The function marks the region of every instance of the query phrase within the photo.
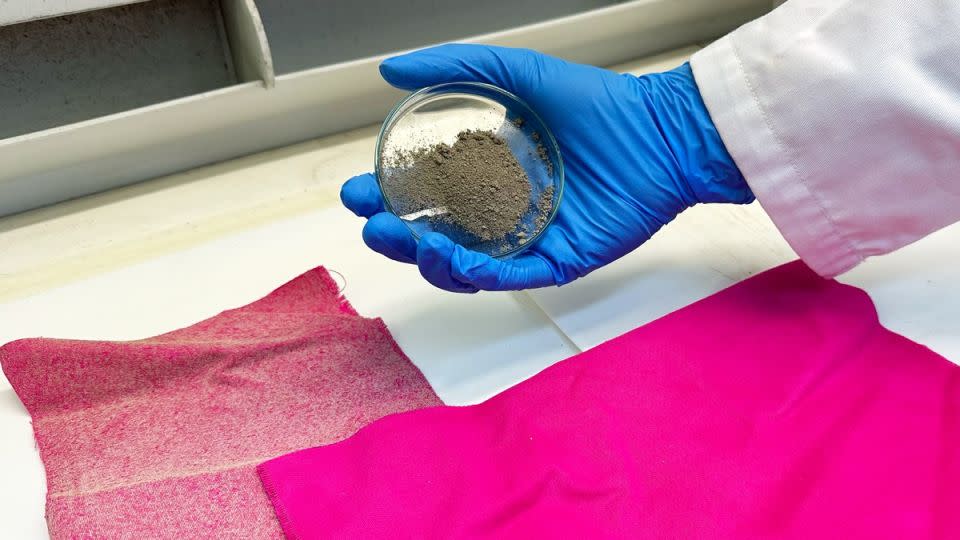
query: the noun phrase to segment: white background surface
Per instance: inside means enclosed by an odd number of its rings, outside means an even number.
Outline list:
[[[321,264],[345,276],[345,294],[362,315],[383,317],[403,349],[423,371],[445,403],[462,404],[478,402],[553,363],[692,302],[744,278],[794,257],[760,207],[700,206],[684,214],[642,249],[570,286],[527,293],[456,295],[428,287],[413,267],[394,263],[366,250],[359,237],[363,222],[338,206],[336,193],[343,180],[370,167],[376,129],[365,129],[176,176],[0,221],[0,343],[33,336],[94,339],[136,339],[182,327],[258,298],[304,271]],[[866,288],[876,303],[883,322],[891,329],[927,345],[956,362],[960,359],[960,226],[954,226],[890,256],[870,261],[841,280]],[[26,413],[4,379],[0,384],[0,538],[43,538],[46,532],[43,516],[44,477]],[[693,51],[686,50],[618,68],[635,72],[673,67]]]

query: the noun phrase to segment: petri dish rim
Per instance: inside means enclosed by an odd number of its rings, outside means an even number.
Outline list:
[[[503,253],[491,256],[498,259],[505,259],[516,255],[535,245],[542,235],[552,224],[562,203],[565,185],[565,173],[563,161],[559,146],[550,128],[535,111],[522,99],[510,92],[494,85],[478,82],[449,82],[422,88],[407,95],[393,107],[382,124],[376,140],[375,153],[375,173],[379,190],[386,210],[396,215],[381,181],[382,173],[382,154],[384,142],[391,129],[407,112],[427,99],[436,95],[453,95],[458,94],[485,97],[503,105],[509,110],[522,110],[525,117],[534,119],[536,124],[541,127],[541,142],[545,140],[556,159],[552,163],[555,173],[554,187],[557,192],[554,197],[555,203],[540,230],[527,242]],[[420,235],[404,221],[404,224],[411,233],[415,240],[419,240]]]

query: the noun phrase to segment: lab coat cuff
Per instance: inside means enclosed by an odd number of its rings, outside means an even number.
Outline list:
[[[791,154],[764,111],[737,50],[733,34],[717,41],[694,55],[691,60],[694,76],[709,113],[723,141],[756,197],[791,246],[811,269],[824,276],[831,277],[850,269],[862,261],[862,257],[854,250],[803,178],[802,173],[791,158]]]

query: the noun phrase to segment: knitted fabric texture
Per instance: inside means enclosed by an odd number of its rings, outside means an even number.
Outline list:
[[[259,462],[295,450],[339,440],[386,414],[440,404],[440,400],[392,339],[381,319],[360,318],[340,295],[325,269],[315,269],[288,283],[261,300],[181,330],[145,340],[126,342],[97,342],[38,339],[16,341],[0,348],[2,368],[32,417],[36,439],[47,474],[47,523],[52,538],[282,538],[282,531],[254,469]]]
[[[960,538],[960,368],[927,349],[882,328],[865,292],[821,278],[797,262],[758,276],[557,365],[480,405],[462,408],[440,407],[390,416],[372,424],[345,441],[284,456],[258,467],[288,538]]]

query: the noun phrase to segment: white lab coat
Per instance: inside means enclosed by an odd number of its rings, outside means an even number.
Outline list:
[[[846,271],[867,257],[892,251],[960,219],[960,0],[790,0],[767,15],[744,26],[694,55],[691,64],[705,102],[725,144],[761,203],[798,254],[816,271],[828,277]]]

